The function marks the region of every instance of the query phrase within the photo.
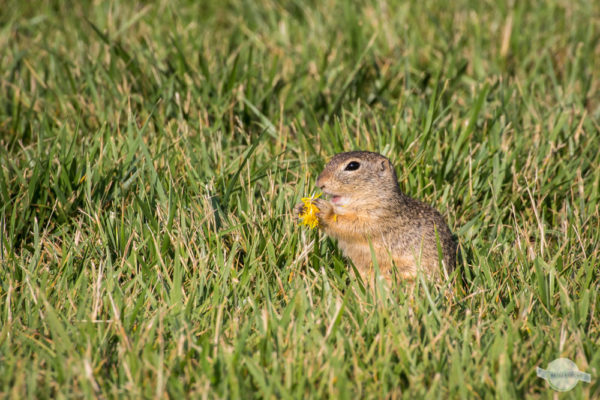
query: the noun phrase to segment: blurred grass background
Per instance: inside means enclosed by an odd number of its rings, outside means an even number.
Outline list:
[[[0,8],[0,395],[15,398],[115,397],[298,398],[309,397],[412,398],[555,398],[555,393],[534,372],[556,358],[568,357],[593,378],[563,396],[575,398],[600,397],[600,275],[600,125],[600,2],[552,0],[542,2],[341,0],[309,1],[60,1],[8,2]],[[329,155],[355,149],[379,151],[392,159],[404,191],[442,210],[459,239],[464,261],[445,284],[398,282],[389,293],[362,291],[333,241],[294,225],[290,211],[299,198],[314,191],[314,181]]]

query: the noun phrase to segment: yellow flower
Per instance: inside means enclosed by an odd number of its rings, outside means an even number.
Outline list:
[[[322,194],[317,194],[319,195],[308,197],[302,198],[301,200],[304,204],[304,210],[299,216],[302,220],[302,225],[306,225],[313,229],[318,226],[319,220],[318,222],[317,213],[320,211],[317,206],[312,203],[313,200],[319,197]]]

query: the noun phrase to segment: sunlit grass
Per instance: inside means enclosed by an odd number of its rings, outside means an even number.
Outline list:
[[[322,2],[229,0],[221,2],[160,2],[136,6],[124,1],[66,5],[61,2],[11,2],[0,9],[0,359],[0,395],[17,398],[80,397],[254,397],[553,398],[555,393],[534,372],[558,357],[571,358],[593,381],[579,384],[567,396],[590,399],[600,396],[600,275],[600,79],[600,8],[598,2],[549,1],[542,5],[515,1],[513,6],[463,0],[455,2],[327,1]],[[363,291],[334,242],[293,222],[292,207],[314,189],[315,179],[330,155],[355,148],[381,152],[393,161],[403,190],[441,210],[459,239],[462,261],[444,284],[398,282],[390,291]]]

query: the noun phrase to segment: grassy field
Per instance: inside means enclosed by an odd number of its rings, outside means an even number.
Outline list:
[[[600,398],[600,2],[561,0],[535,2],[453,1],[321,1],[285,0],[162,1],[135,5],[127,2],[5,1],[0,10],[0,397],[25,398],[205,397],[210,398]],[[329,156],[352,148],[382,152],[394,161],[403,191],[440,209],[459,238],[463,261],[444,284],[397,282],[389,292],[362,289],[333,241],[295,224],[290,213],[295,202],[315,190],[314,181]],[[593,379],[559,396],[534,371],[559,357],[570,358]]]

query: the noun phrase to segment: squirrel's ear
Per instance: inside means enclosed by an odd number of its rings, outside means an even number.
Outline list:
[[[388,160],[382,160],[380,163],[379,174],[382,176],[390,176],[390,175],[394,177],[396,176],[395,170],[393,164]]]
[[[380,172],[385,172],[386,170],[390,170],[393,168],[391,164],[388,160],[382,160],[380,164]]]

